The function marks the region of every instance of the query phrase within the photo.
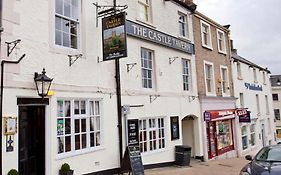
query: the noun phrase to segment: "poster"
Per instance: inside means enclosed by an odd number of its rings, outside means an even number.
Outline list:
[[[170,116],[171,131],[171,140],[174,140],[179,139],[179,117],[177,116],[172,116],[171,118]]]

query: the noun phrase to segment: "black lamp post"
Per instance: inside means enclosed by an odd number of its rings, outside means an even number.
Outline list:
[[[54,80],[50,78],[46,75],[46,73],[45,68],[43,68],[42,74],[38,74],[36,71],[34,75],[34,80],[35,82],[37,91],[39,96],[41,96],[43,98],[48,95],[49,90],[52,82]]]

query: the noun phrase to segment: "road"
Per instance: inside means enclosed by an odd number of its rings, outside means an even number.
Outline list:
[[[190,167],[177,167],[177,166],[161,168],[145,170],[145,175],[239,175],[240,170],[245,164],[249,162],[243,158],[230,158],[232,159],[215,160],[211,160],[207,162],[192,161]]]

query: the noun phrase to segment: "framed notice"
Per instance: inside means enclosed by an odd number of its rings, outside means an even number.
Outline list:
[[[171,140],[174,140],[179,139],[179,117],[177,116],[174,116],[170,117],[171,133]]]
[[[17,131],[17,118],[15,117],[5,117],[4,120],[4,135],[14,135]]]
[[[103,50],[103,61],[104,61],[121,58],[123,57],[127,57],[127,48],[126,37],[125,16],[125,12],[103,18],[102,21],[102,30]]]

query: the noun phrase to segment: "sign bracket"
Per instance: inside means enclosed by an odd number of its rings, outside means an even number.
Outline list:
[[[69,59],[69,66],[71,67],[77,60],[83,56],[82,54],[79,54],[75,55],[68,55]]]
[[[131,72],[129,71],[132,70],[135,65],[137,65],[137,63],[130,63],[126,64],[127,66],[127,72]]]

